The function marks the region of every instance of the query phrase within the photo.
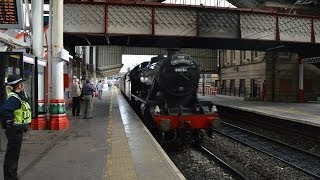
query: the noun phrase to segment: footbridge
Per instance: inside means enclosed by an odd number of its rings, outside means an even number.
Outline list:
[[[261,11],[233,8],[233,9],[213,7],[169,4],[153,3],[124,3],[88,2],[66,1],[64,7],[64,33],[65,45],[112,45],[150,47],[167,47],[225,49],[263,50],[264,51],[272,50],[297,52],[304,56],[315,56],[320,46],[320,18],[312,16],[291,15],[285,14],[279,14],[267,11]]]
[[[199,63],[203,68],[202,70],[216,71],[217,64],[213,62],[216,57],[209,50],[216,49],[257,50],[264,51],[286,51],[299,53],[302,58],[318,57],[320,46],[320,17],[296,15],[280,14],[268,11],[233,8],[225,8],[200,6],[137,2],[136,3],[120,2],[116,3],[104,2],[86,2],[70,1],[66,0],[64,7],[64,41],[65,46],[99,46],[97,49],[97,70],[103,74],[109,74],[119,70],[122,66],[122,54],[139,54],[144,55],[151,54],[162,54],[164,48],[180,48],[185,52],[191,53],[199,59]],[[206,49],[204,53],[199,53],[202,49]],[[200,54],[206,54],[203,58]]]

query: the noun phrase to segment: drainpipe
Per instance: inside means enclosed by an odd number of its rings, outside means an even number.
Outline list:
[[[271,98],[272,100],[270,101],[274,102],[275,100],[275,93],[276,95],[275,89],[275,85],[276,81],[275,83],[276,79],[275,80],[276,72],[276,59],[277,57],[275,52],[273,52],[272,55],[272,69],[271,67],[272,72],[271,81],[272,79],[271,86]]]
[[[218,63],[219,65],[217,69],[218,71],[218,79],[219,85],[217,85],[218,89],[218,94],[221,94],[221,90],[222,86],[220,85],[222,85],[221,78],[221,70],[222,68],[220,54],[220,49],[217,49],[216,54],[217,52],[217,57]]]
[[[202,95],[205,96],[205,72],[203,72],[202,75]]]
[[[298,102],[300,103],[304,103],[304,99],[305,101],[304,96],[304,64],[303,60],[299,55],[299,60],[298,58],[299,64],[299,83],[298,98]]]
[[[93,47],[89,47],[93,49],[89,51],[91,52],[89,53],[92,53],[91,58],[92,56],[93,66],[93,81],[95,85],[97,82],[97,76],[96,72],[97,74],[96,69],[97,65],[96,54],[96,48],[94,45]]]

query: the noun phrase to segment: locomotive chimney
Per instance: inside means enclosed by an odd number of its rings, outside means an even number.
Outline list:
[[[179,49],[171,48],[169,49],[167,49],[167,57],[168,57],[178,54],[180,50]]]

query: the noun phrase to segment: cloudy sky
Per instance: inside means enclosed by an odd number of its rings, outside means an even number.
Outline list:
[[[157,55],[152,56],[148,55],[122,55],[122,62],[124,65],[120,71],[121,72],[127,72],[129,67],[131,70],[132,68],[141,63],[146,61],[150,61],[151,58]]]

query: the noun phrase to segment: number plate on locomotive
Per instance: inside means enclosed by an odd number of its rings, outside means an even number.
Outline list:
[[[187,68],[175,68],[175,72],[186,72],[187,70]]]

